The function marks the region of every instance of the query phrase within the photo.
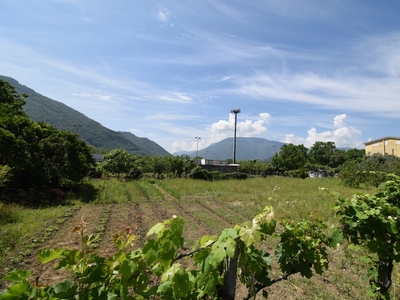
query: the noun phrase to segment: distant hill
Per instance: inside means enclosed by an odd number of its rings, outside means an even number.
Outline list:
[[[251,137],[237,137],[236,142],[236,160],[267,160],[273,157],[274,154],[277,153],[284,144],[280,142],[267,140],[267,139]],[[225,160],[233,157],[233,138],[228,138],[213,144],[204,149],[198,150],[198,155],[206,159]],[[180,151],[172,154],[177,155],[186,154],[192,157],[195,157],[197,151],[188,152]]]
[[[49,124],[61,130],[67,130],[76,133],[89,144],[99,149],[111,150],[117,148],[122,148],[134,155],[142,155],[161,156],[170,155],[166,150],[154,142],[146,138],[140,138],[130,133],[124,132],[117,132],[109,129],[103,126],[99,123],[87,117],[83,114],[73,109],[62,103],[44,96],[36,92],[32,89],[21,84],[16,80],[12,78],[0,75],[0,80],[7,81],[15,88],[18,93],[28,94],[30,96],[26,100],[26,104],[23,109],[29,117],[36,122],[41,121]]]
[[[129,132],[117,132],[121,134],[126,138],[136,145],[144,149],[152,156],[169,156],[172,155],[159,145],[153,141],[152,141],[147,138],[142,137],[138,137],[135,135]]]

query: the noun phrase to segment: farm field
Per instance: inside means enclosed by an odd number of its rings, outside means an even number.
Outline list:
[[[130,227],[138,237],[133,247],[140,247],[146,239],[146,232],[155,224],[178,214],[186,220],[184,234],[188,251],[195,245],[196,240],[205,235],[219,235],[223,229],[249,221],[267,205],[274,207],[275,219],[290,218],[294,221],[310,218],[310,214],[323,220],[328,226],[328,232],[338,225],[334,215],[334,198],[321,188],[341,193],[345,197],[351,197],[355,192],[367,193],[371,191],[348,188],[341,185],[338,179],[298,179],[277,177],[243,179],[235,180],[209,182],[189,179],[139,180],[132,181],[111,179],[89,181],[86,189],[79,192],[79,196],[71,197],[66,205],[40,209],[10,207],[10,214],[15,214],[15,218],[7,222],[0,223],[0,232],[2,239],[0,246],[0,278],[15,268],[30,270],[34,277],[39,276],[40,284],[47,284],[63,280],[70,275],[64,271],[53,270],[55,264],[45,265],[42,269],[36,257],[37,251],[44,248],[80,248],[80,235],[72,231],[77,225],[83,226],[85,234],[95,233],[100,237],[95,246],[95,251],[104,256],[110,256],[115,250],[113,235]],[[360,251],[349,248],[345,242],[339,248],[331,251],[329,268],[323,276],[315,275],[309,280],[296,274],[274,285],[269,288],[269,299],[356,299],[367,299],[368,282],[361,281],[361,275],[367,272],[366,267],[359,261]],[[393,299],[399,298],[399,272],[396,266],[392,288]],[[275,240],[271,238],[262,246],[268,251],[273,252]],[[6,287],[6,282],[0,280],[0,291]],[[279,270],[273,269],[274,275],[279,278]]]

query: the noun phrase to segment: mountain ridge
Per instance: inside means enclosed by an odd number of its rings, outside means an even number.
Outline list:
[[[60,130],[66,130],[71,131],[77,134],[90,145],[98,149],[103,149],[109,151],[118,148],[122,148],[134,155],[151,155],[162,156],[171,154],[154,142],[146,138],[140,138],[131,133],[123,133],[111,130],[103,126],[95,120],[89,118],[80,112],[56,100],[47,97],[38,93],[31,88],[21,84],[16,80],[8,76],[0,75],[1,80],[9,82],[19,94],[27,94],[30,96],[25,99],[26,103],[23,108],[26,114],[33,120],[37,122],[41,121],[51,125]]]

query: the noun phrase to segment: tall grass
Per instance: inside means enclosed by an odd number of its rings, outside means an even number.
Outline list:
[[[303,179],[279,177],[268,177],[266,178],[253,178],[245,180],[232,180],[208,182],[204,181],[185,179],[168,179],[164,180],[164,184],[175,190],[179,191],[183,199],[195,196],[204,198],[210,200],[214,199],[218,201],[230,204],[240,207],[241,212],[251,216],[261,211],[265,206],[269,205],[274,207],[276,217],[290,217],[294,220],[298,220],[304,218],[308,218],[311,213],[327,222],[334,222],[334,212],[332,208],[334,204],[335,199],[324,190],[322,188],[340,193],[345,197],[349,197],[358,192],[368,192],[367,190],[363,190],[341,186],[339,180],[334,178]]]

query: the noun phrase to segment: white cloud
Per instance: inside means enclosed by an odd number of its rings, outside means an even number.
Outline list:
[[[335,116],[334,119],[334,126],[335,128],[339,128],[344,126],[344,119],[346,118],[346,114],[340,114],[342,115]]]
[[[168,23],[169,19],[170,19],[171,15],[170,11],[163,7],[159,7],[159,9],[157,13],[157,19],[162,22],[164,23]]]
[[[237,122],[237,135],[244,136],[256,136],[261,134],[267,132],[267,128],[266,126],[269,122],[271,115],[267,113],[259,113],[259,119],[254,121],[247,119],[245,121]],[[228,120],[221,120],[215,123],[210,126],[209,131],[213,134],[224,133],[228,131],[230,132],[234,130],[235,118],[234,114],[230,114]]]
[[[283,142],[286,143],[298,144],[302,144],[307,147],[312,147],[314,143],[318,141],[325,142],[331,141],[335,143],[336,147],[352,147],[359,148],[363,147],[363,143],[360,140],[361,135],[361,131],[355,128],[350,126],[346,126],[344,121],[346,117],[345,113],[335,117],[333,124],[336,129],[321,132],[317,132],[317,130],[314,126],[307,131],[307,137],[297,137],[292,134],[287,134]]]

